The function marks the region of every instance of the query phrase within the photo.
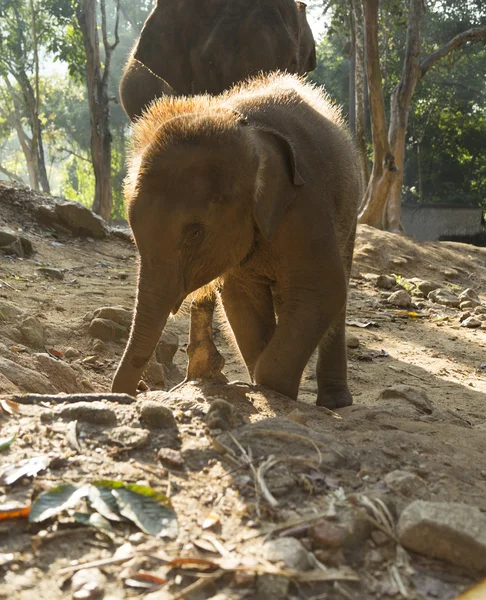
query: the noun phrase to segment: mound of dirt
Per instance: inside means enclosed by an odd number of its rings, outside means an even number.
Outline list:
[[[127,232],[112,231],[85,209],[38,194],[20,186],[0,183],[0,570],[0,596],[16,598],[128,598],[143,590],[147,599],[182,598],[198,599],[397,598],[451,600],[485,575],[481,559],[464,561],[464,557],[486,555],[486,358],[486,310],[485,299],[486,250],[451,242],[425,243],[359,226],[348,311],[349,379],[355,405],[335,412],[316,407],[315,356],[303,377],[298,403],[250,383],[239,356],[223,334],[223,323],[215,323],[215,342],[226,359],[225,374],[232,383],[188,382],[169,392],[185,378],[188,311],[170,322],[145,375],[146,390],[135,398],[107,394],[127,339],[136,286],[135,250]],[[133,498],[142,490],[177,518],[178,537],[156,538],[145,525],[152,506],[138,519]],[[42,493],[62,484],[66,506],[42,522],[27,522],[30,504]],[[69,504],[73,491],[102,480],[111,486],[109,510],[83,496]]]

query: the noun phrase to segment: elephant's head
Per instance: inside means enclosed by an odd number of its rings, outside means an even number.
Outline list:
[[[306,4],[292,0],[187,0],[159,0],[145,24],[133,55],[154,73],[162,78],[180,94],[221,93],[233,84],[258,73],[279,70],[302,74],[315,68],[315,44],[306,17]]]
[[[293,187],[304,184],[298,172],[297,160],[291,143],[279,133],[257,124],[250,123],[230,109],[213,108],[200,113],[179,115],[158,124],[145,117],[135,125],[134,136],[135,149],[126,188],[128,218],[140,256],[137,303],[129,341],[113,383],[113,391],[134,394],[140,377],[158,342],[169,314],[177,311],[187,295],[243,262],[255,246],[259,237],[272,239],[280,221],[293,197]],[[165,108],[177,105],[164,100]],[[147,114],[153,116],[156,106]]]

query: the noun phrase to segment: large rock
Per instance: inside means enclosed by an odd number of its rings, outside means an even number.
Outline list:
[[[109,306],[100,308],[94,311],[93,318],[98,318],[103,319],[110,320],[122,326],[127,329],[130,329],[133,315],[132,311],[123,307],[117,306]]]
[[[9,321],[20,317],[24,314],[22,310],[18,308],[15,304],[2,300],[0,300],[0,322]]]
[[[20,324],[19,328],[25,343],[30,347],[36,349],[44,348],[45,340],[44,328],[40,322],[36,317],[30,316],[23,320]]]
[[[37,216],[40,221],[49,226],[62,225],[75,235],[84,236],[88,236],[100,239],[106,237],[108,233],[107,225],[103,219],[84,206],[77,202],[63,201],[57,201],[53,206],[45,205],[41,205],[36,208]]]
[[[410,307],[412,302],[410,294],[404,290],[398,290],[389,296],[387,300],[390,305],[402,308],[406,308]]]
[[[129,333],[127,329],[121,325],[111,320],[102,318],[96,318],[91,321],[89,328],[89,334],[93,337],[105,341],[127,341]]]
[[[446,306],[453,307],[459,307],[460,301],[458,297],[447,289],[445,288],[439,288],[430,292],[427,297],[430,301]]]
[[[0,229],[0,251],[5,254],[16,255],[21,258],[25,258],[31,256],[34,252],[34,247],[29,239],[14,232],[4,229]]]
[[[441,284],[435,282],[423,280],[419,280],[416,284],[417,289],[424,294],[425,297],[428,297],[429,293],[437,289],[441,288]]]
[[[46,377],[31,369],[22,366],[6,358],[0,357],[0,373],[15,385],[23,391],[28,392],[46,394],[55,393],[58,391],[50,382]]]
[[[470,569],[486,572],[486,515],[477,508],[466,504],[426,502],[419,500],[410,504],[402,513],[398,522],[397,531],[401,544],[406,548],[429,557],[440,559]]]
[[[35,359],[39,370],[46,375],[51,382],[55,385],[60,392],[73,393],[88,391],[94,390],[89,383],[84,379],[78,380],[78,376],[76,372],[71,366],[64,362],[56,359],[44,353],[36,354]]]
[[[468,288],[465,290],[460,294],[459,293],[459,298],[460,302],[462,302],[467,301],[471,303],[475,306],[481,305],[481,301],[475,290],[471,288]]]

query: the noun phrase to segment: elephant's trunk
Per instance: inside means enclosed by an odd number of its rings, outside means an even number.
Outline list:
[[[139,274],[137,300],[135,313],[127,346],[112,383],[112,392],[135,395],[140,378],[146,366],[158,343],[172,308],[179,300],[178,290],[174,289],[174,277],[164,275],[164,270],[150,270],[141,266]]]

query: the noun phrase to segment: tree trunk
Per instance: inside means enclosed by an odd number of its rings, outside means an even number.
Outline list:
[[[95,181],[95,194],[93,204],[93,211],[108,221],[110,217],[112,206],[111,144],[111,135],[109,129],[109,99],[103,92],[96,10],[96,0],[82,0],[78,14],[78,21],[82,32],[87,59],[86,70],[86,79],[90,112],[91,142],[91,150]]]
[[[356,112],[357,108],[356,101],[356,54],[355,31],[355,26],[354,17],[352,9],[352,0],[348,0],[349,6],[350,6],[349,15],[350,41],[348,54],[349,66],[348,82],[349,88],[349,126],[353,137],[355,137],[356,131]]]

